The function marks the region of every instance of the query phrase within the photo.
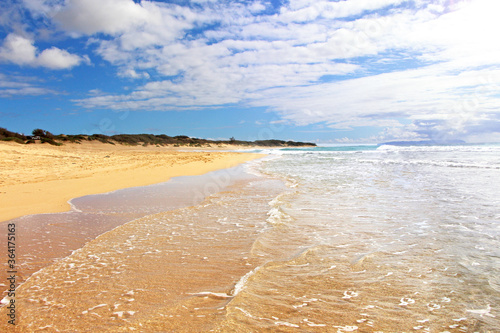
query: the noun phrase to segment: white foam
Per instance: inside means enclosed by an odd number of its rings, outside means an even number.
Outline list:
[[[305,302],[299,305],[292,305],[292,307],[297,308],[301,308],[309,305],[309,304]]]
[[[258,271],[260,267],[256,267],[255,269],[245,274],[236,284],[231,294],[234,296],[238,295],[245,287],[248,280],[248,279]]]
[[[405,306],[410,304],[414,304],[415,302],[415,300],[411,298],[401,298],[400,303],[399,305],[401,306]]]
[[[467,320],[467,318],[465,317],[461,317],[463,318],[451,319],[454,321],[461,322],[459,321]]]
[[[475,314],[479,314],[482,318],[485,315],[491,317],[495,317],[494,315],[490,314],[491,308],[490,304],[488,304],[486,308],[487,309],[466,309],[466,313],[467,312]]]
[[[332,326],[338,329],[337,332],[341,333],[342,332],[352,332],[358,330],[358,327],[356,326]]]
[[[72,211],[73,211],[77,212],[82,213],[83,211],[77,208],[76,207],[72,202],[73,199],[68,200],[67,202],[70,206]]]
[[[100,304],[86,310],[88,311],[88,312],[98,308],[99,308],[109,305],[104,303],[102,304]]]
[[[211,296],[217,298],[233,298],[233,296],[225,293],[221,293],[206,291],[201,291],[203,292],[193,293],[189,293],[189,295],[200,296],[206,296],[210,297]]]
[[[302,320],[307,323],[308,326],[315,327],[326,327],[326,324],[319,324],[312,322],[307,319]]]
[[[2,303],[2,306],[5,306],[10,303],[10,298],[7,296],[5,296],[0,302],[1,305]]]
[[[349,299],[355,297],[359,296],[358,295],[358,293],[353,291],[344,291],[344,296],[341,298],[345,299]]]
[[[265,220],[273,225],[282,223],[286,219],[287,215],[281,211],[278,207],[273,207],[267,214],[269,217]]]
[[[42,330],[50,328],[53,328],[53,325],[48,325],[40,327],[37,329]],[[60,331],[58,330],[56,329],[56,331]]]
[[[429,311],[432,311],[437,310],[441,308],[441,305],[432,303],[428,303],[427,306]]]
[[[239,307],[234,307],[239,310],[243,313],[248,317],[252,318],[256,318],[247,311]]]
[[[278,325],[290,327],[299,328],[300,326],[298,325],[283,321],[276,321],[275,324]]]

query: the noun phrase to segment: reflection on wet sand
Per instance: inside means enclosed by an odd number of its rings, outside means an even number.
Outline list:
[[[103,331],[127,331],[132,328],[147,331],[155,331],[179,329],[183,331],[205,331],[215,327],[225,314],[224,307],[238,291],[238,281],[259,265],[259,258],[252,257],[250,252],[254,241],[267,226],[266,220],[269,207],[268,202],[284,188],[280,181],[251,178],[240,180],[226,191],[211,196],[200,205],[152,215],[129,222],[100,236],[72,254],[37,273],[18,289],[19,319],[18,331],[29,332],[44,329],[51,331],[90,331],[97,326]]]

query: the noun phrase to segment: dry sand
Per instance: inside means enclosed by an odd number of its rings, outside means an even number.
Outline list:
[[[215,170],[230,167],[263,156],[259,154],[210,151],[199,151],[185,152],[163,147],[131,147],[93,142],[78,144],[67,144],[58,147],[45,144],[41,145],[23,145],[0,141],[0,222],[31,214],[63,212],[71,209],[68,200],[81,196],[108,192],[123,188],[148,185],[166,181],[172,177],[203,174]]]

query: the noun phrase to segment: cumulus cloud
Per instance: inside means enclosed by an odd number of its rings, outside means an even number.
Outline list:
[[[29,65],[33,64],[36,60],[36,48],[31,40],[15,34],[9,34],[4,41],[2,46],[0,48],[0,60],[11,62],[20,65]]]
[[[68,0],[62,8],[54,14],[54,18],[66,30],[78,33],[91,34],[98,32],[102,32],[110,34],[114,34],[123,32],[127,30],[131,30],[144,23],[148,17],[146,10],[139,4],[137,4],[130,0]]]
[[[54,47],[44,50],[38,54],[38,50],[34,45],[34,41],[19,35],[12,33],[6,37],[0,49],[0,61],[13,63],[19,65],[24,65],[36,67],[44,67],[57,70],[62,69],[69,69],[83,62],[89,62],[88,57],[81,57],[77,55],[71,54],[65,50]]]
[[[51,18],[61,29],[74,36],[91,35],[102,33],[116,37],[122,49],[126,51],[132,51],[145,48],[154,45],[164,45],[185,34],[185,30],[193,28],[193,22],[202,20],[202,13],[196,13],[188,8],[161,2],[145,1],[138,3],[131,0],[67,0],[63,7],[54,7],[51,14]]]
[[[56,1],[28,0],[32,11],[44,12],[45,17],[70,36],[82,38],[92,38],[95,54],[117,68],[117,77],[137,80],[137,86],[127,94],[101,94],[76,102],[87,107],[159,111],[188,108],[209,108],[234,103],[244,106],[261,106],[278,113],[284,121],[300,125],[320,124],[335,131],[365,126],[374,126],[383,129],[380,137],[415,139],[441,135],[445,137],[462,136],[479,137],[480,128],[495,134],[499,128],[487,124],[498,124],[500,98],[496,92],[500,84],[500,45],[495,34],[500,28],[496,15],[500,9],[500,3],[483,0],[430,1],[376,0],[329,1],[323,0],[289,0],[279,7],[273,2],[264,0],[243,2],[202,0],[170,3],[155,1],[109,0],[76,0]],[[42,66],[55,69],[72,68],[86,59],[53,47],[39,53],[31,40],[13,34],[8,36],[0,50],[0,59],[21,65]]]
[[[80,64],[85,59],[77,55],[71,54],[65,50],[62,50],[55,47],[52,47],[43,51],[38,55],[36,63],[40,66],[46,67],[52,69],[66,69],[71,68]]]

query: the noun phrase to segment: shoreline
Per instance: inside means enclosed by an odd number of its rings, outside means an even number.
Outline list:
[[[222,188],[214,189],[214,196],[204,198],[199,204],[183,206],[178,209],[145,215],[102,233],[74,251],[30,275],[16,291],[16,307],[24,309],[17,327],[30,332],[45,327],[79,331],[90,325],[97,325],[105,331],[115,332],[118,325],[153,331],[186,329],[184,323],[189,322],[190,331],[206,331],[206,327],[216,327],[224,320],[225,304],[237,295],[231,291],[250,272],[262,264],[263,259],[252,254],[253,244],[267,225],[268,204],[282,189],[283,183],[279,180],[264,178],[247,173],[242,165],[231,169],[214,171],[206,175],[180,178],[186,193],[191,191],[192,184],[197,183],[199,188],[205,189],[206,181],[218,183]],[[113,206],[114,198],[123,200],[122,193],[94,197],[93,201],[102,207]],[[55,228],[65,223],[73,225],[79,235],[83,230],[67,219],[70,214],[61,214],[61,222],[49,217],[51,237]],[[175,198],[187,197],[190,202],[193,197],[176,191]],[[145,197],[139,189],[130,189],[125,192],[136,192],[136,197]],[[116,206],[117,211],[101,213],[114,215],[122,211]],[[6,308],[0,306],[0,313],[5,317]],[[60,248],[53,241],[50,248]],[[93,212],[90,218],[97,221]],[[147,194],[150,205],[152,196]],[[174,312],[175,318],[168,320]],[[6,327],[4,320],[0,327]]]
[[[83,177],[78,179],[68,179],[68,174],[58,182],[65,186],[54,187],[55,181],[41,181],[23,184],[15,184],[20,188],[27,189],[37,186],[53,193],[59,189],[69,189],[70,193],[62,193],[58,196],[47,196],[45,202],[54,204],[50,208],[63,203],[61,199],[65,194],[70,196],[61,210],[44,211],[31,214],[24,214],[19,217],[0,222],[5,228],[0,229],[0,234],[7,238],[7,223],[16,223],[16,239],[22,240],[22,245],[17,254],[23,267],[17,273],[18,283],[24,283],[33,274],[78,250],[97,237],[136,219],[149,215],[191,206],[196,200],[200,200],[216,191],[222,190],[226,185],[228,174],[231,179],[235,176],[233,169],[241,169],[243,163],[265,156],[260,154],[236,153],[190,152],[167,152],[133,151],[127,149],[124,155],[136,158],[139,153],[142,163],[146,163],[150,157],[160,158],[155,163],[164,163],[163,156],[170,163],[165,166],[141,167],[132,170],[104,171],[98,168],[91,169],[99,175]],[[88,191],[97,188],[88,186],[82,189],[86,194],[78,196],[71,189],[71,184],[80,183],[95,185],[97,181],[102,181],[104,176],[109,181],[118,180],[119,186],[105,187],[106,191],[89,194]],[[35,150],[36,154],[63,153],[58,148],[48,147],[49,150]],[[0,287],[3,298],[6,285],[0,281]],[[0,271],[1,281],[6,280],[5,271]],[[18,196],[30,197],[33,193],[22,193]],[[207,190],[207,183],[217,186]],[[165,193],[155,201],[152,195],[157,197],[161,193]],[[129,185],[132,180],[135,186],[121,186],[124,184]],[[0,145],[0,155],[5,147]],[[150,205],[152,210],[142,210]],[[52,160],[60,155],[47,157]],[[99,156],[110,152],[105,150]],[[109,211],[120,210],[118,214]],[[96,205],[94,210],[87,209]],[[9,187],[0,187],[1,191]],[[1,253],[8,253],[6,248]],[[90,154],[96,153],[91,149]],[[158,183],[158,177],[162,177]]]
[[[232,152],[223,152],[212,150],[186,152],[185,147],[181,150],[169,148],[113,146],[96,142],[81,144],[67,144],[59,147],[44,145],[23,145],[1,142],[0,147],[0,223],[26,215],[65,212],[71,210],[70,200],[88,195],[106,193],[126,188],[151,185],[168,181],[171,177],[200,175],[216,170],[229,168],[264,156],[264,154]]]

